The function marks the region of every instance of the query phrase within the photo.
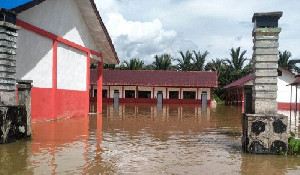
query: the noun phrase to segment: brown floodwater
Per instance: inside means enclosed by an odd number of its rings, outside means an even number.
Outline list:
[[[241,120],[242,108],[234,106],[218,106],[214,108],[201,109],[201,105],[166,105],[162,107],[146,104],[130,104],[115,106],[111,104],[104,104],[102,115],[91,115],[87,117],[78,117],[50,122],[36,123],[32,125],[33,135],[31,140],[18,142],[4,145],[0,145],[0,174],[252,174],[296,174],[300,175],[300,157],[294,156],[259,155],[244,154],[241,148]],[[292,117],[291,130],[298,132],[299,124],[297,118]],[[289,115],[288,111],[280,112]]]

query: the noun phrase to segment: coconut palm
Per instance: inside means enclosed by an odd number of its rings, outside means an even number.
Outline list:
[[[156,70],[172,70],[172,65],[171,61],[172,59],[171,55],[167,54],[162,54],[161,56],[155,55],[155,60],[152,65],[153,65],[153,69]]]
[[[226,58],[225,61],[233,70],[242,70],[245,62],[247,59],[243,56],[246,54],[246,50],[245,50],[241,52],[240,47],[239,47],[235,49],[233,48],[232,47],[230,51],[231,59]]]
[[[193,70],[198,71],[202,71],[204,70],[204,66],[206,58],[209,53],[210,52],[206,51],[203,53],[199,52],[201,51],[196,52],[195,49],[193,52],[195,56],[196,57],[192,57],[193,63]]]
[[[207,63],[205,67],[205,70],[208,71],[218,71],[224,63],[224,60],[218,58],[214,60],[211,60],[213,61]]]
[[[290,52],[286,50],[283,52],[279,51],[279,56],[278,65],[283,67],[287,69],[292,72],[300,72],[300,70],[298,66],[295,65],[298,63],[300,63],[300,62],[299,58],[298,60],[292,60],[290,59],[292,56],[291,52]]]
[[[193,67],[192,66],[191,60],[193,59],[192,54],[190,51],[186,51],[185,55],[181,50],[180,52],[181,58],[178,58],[174,60],[178,61],[177,68],[179,70],[184,71],[188,71],[192,70]]]
[[[123,61],[123,63],[120,67],[120,69],[127,70],[142,70],[144,67],[144,62],[141,60],[136,58],[132,58],[129,62],[127,60]]]

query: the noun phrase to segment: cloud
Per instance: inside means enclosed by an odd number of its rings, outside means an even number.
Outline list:
[[[118,9],[115,0],[106,0],[99,2],[95,1],[100,8],[100,12],[103,18],[106,26],[112,39],[116,49],[118,55],[121,61],[130,59],[131,58],[138,58],[143,59],[145,63],[149,64],[154,61],[154,55],[159,55],[165,53],[169,53],[174,56],[178,56],[178,52],[182,50],[193,49],[197,49],[197,45],[191,41],[187,40],[182,36],[173,30],[167,30],[163,28],[162,22],[158,19],[153,19],[150,21],[134,21],[126,20],[122,14],[118,13]],[[113,9],[110,11],[106,9]],[[105,13],[101,13],[102,11]]]
[[[157,0],[153,1],[145,0],[96,0],[102,16],[115,45],[119,56],[121,60],[137,57],[142,59],[149,64],[153,59],[153,55],[164,53],[171,53],[174,57],[178,57],[178,51],[198,49],[202,51],[208,50],[210,54],[207,59],[222,58],[229,57],[229,49],[233,47],[240,47],[247,52],[246,57],[252,58],[252,32],[253,26],[252,19],[253,13],[258,12],[283,11],[283,16],[279,22],[279,26],[283,28],[280,37],[280,50],[289,50],[293,53],[293,58],[300,58],[300,52],[298,45],[300,42],[300,35],[297,34],[300,29],[300,15],[298,15],[298,8],[300,5],[300,1],[296,0],[289,0],[289,4],[282,0],[254,0],[250,1],[230,0],[216,0],[212,1],[202,0]]]

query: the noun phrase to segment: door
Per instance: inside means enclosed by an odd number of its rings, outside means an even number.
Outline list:
[[[203,91],[205,92],[202,92],[201,97],[201,105],[202,109],[206,109],[207,107],[207,92]]]
[[[158,105],[162,105],[163,101],[163,95],[162,91],[158,91],[157,96],[157,103]]]
[[[117,106],[119,103],[119,90],[114,90],[114,96],[113,94],[114,99],[113,97],[114,101],[114,105]]]

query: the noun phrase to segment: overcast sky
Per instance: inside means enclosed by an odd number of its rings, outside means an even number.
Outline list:
[[[280,36],[280,50],[288,50],[292,52],[293,58],[300,58],[300,0],[212,0],[95,0],[98,8],[114,44],[120,60],[127,60],[134,57],[142,59],[147,63],[152,63],[154,55],[158,54],[169,53],[174,57],[179,57],[178,52],[180,51],[192,50],[209,51],[208,59],[222,58],[229,57],[229,48],[240,46],[243,50],[247,50],[247,57],[251,59],[252,53],[252,31],[253,27],[252,20],[253,13],[258,12],[283,11],[283,17],[279,20],[279,25],[282,29]]]

